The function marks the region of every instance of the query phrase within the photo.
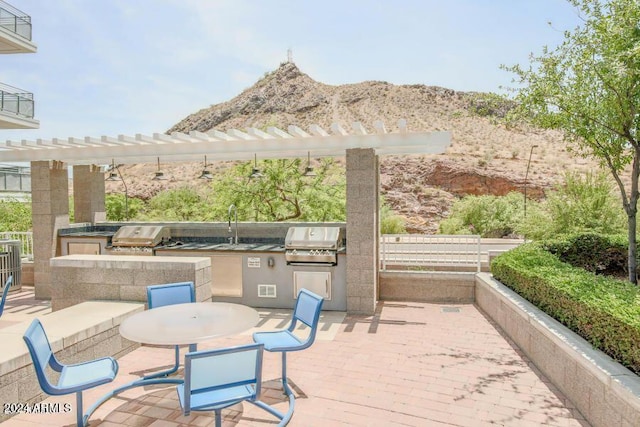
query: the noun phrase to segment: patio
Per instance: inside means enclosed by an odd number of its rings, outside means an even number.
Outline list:
[[[289,380],[296,393],[296,409],[290,426],[379,426],[402,425],[425,426],[481,426],[486,425],[525,426],[585,426],[589,425],[575,408],[473,304],[446,305],[408,302],[379,302],[374,316],[349,315],[339,312],[323,312],[317,342],[307,350],[291,354],[288,359]],[[188,417],[182,416],[174,387],[155,387],[132,389],[110,400],[95,412],[90,420],[92,426],[210,426],[214,420],[211,413],[194,413]],[[109,390],[138,377],[149,369],[170,365],[173,355],[170,349],[144,346],[119,359],[120,371],[116,381],[85,393],[85,401],[89,403]],[[0,327],[46,313],[48,308],[33,298],[33,289],[27,287],[9,296]],[[281,310],[259,310],[261,319],[256,328],[237,336],[209,342],[199,348],[228,346],[251,342],[251,334],[255,329],[268,330],[284,326],[288,321],[288,312]],[[263,400],[285,411],[288,403],[279,390],[280,354],[265,353]],[[250,404],[241,404],[223,412],[225,425],[276,425],[276,419]],[[1,424],[8,426],[69,426],[75,423],[74,410],[64,413],[19,414]],[[74,403],[74,395],[46,399],[46,403]]]

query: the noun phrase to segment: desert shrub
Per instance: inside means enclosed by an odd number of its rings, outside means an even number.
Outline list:
[[[478,234],[484,237],[504,237],[514,233],[522,216],[523,198],[522,194],[513,191],[506,196],[465,196],[453,204],[450,217],[440,222],[439,232],[443,234]]]
[[[395,214],[389,205],[381,197],[380,220],[380,234],[403,234],[407,233],[405,220],[402,216]]]
[[[576,173],[570,173],[566,175],[564,184],[549,192],[546,199],[541,205],[539,210],[532,209],[531,214],[528,210],[526,219],[518,229],[529,238],[536,239],[544,239],[563,234],[573,234],[587,232],[599,234],[614,234],[623,233],[626,229],[626,217],[618,196],[614,193],[612,185],[606,173],[601,172],[596,174],[588,173],[583,176]]]
[[[557,256],[544,249],[544,244],[534,242],[520,246],[495,258],[491,265],[491,271],[495,278],[584,338],[594,346],[636,373],[640,373],[640,348],[637,344],[640,340],[640,289],[628,282],[594,274],[561,261]]]

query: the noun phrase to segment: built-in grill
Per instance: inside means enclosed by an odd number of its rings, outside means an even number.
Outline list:
[[[147,225],[143,226],[131,225],[133,226],[123,226],[112,236],[111,246],[107,247],[105,253],[113,255],[153,255],[155,247],[170,239],[170,232],[168,227]]]
[[[294,264],[299,265],[310,264],[337,265],[337,253],[341,243],[341,229],[338,227],[290,227],[285,238],[285,259],[288,264]]]

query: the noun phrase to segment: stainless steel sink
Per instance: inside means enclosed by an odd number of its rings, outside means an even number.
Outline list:
[[[261,245],[257,243],[240,243],[236,244],[224,243],[215,245],[212,249],[215,250],[240,251],[245,251],[252,250]]]

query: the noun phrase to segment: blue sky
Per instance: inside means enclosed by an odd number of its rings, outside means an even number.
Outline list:
[[[530,53],[539,53],[543,45],[556,46],[562,39],[562,31],[572,29],[580,22],[576,13],[565,0],[151,0],[8,0],[10,4],[32,16],[33,40],[38,46],[37,54],[0,55],[0,82],[35,93],[36,117],[42,126],[37,130],[0,130],[0,140],[74,137],[163,132],[190,113],[234,97],[284,61],[290,48],[297,66],[315,80],[334,85],[370,80],[382,80],[397,84],[422,84],[440,86],[456,90],[500,92],[500,86],[510,85],[512,75],[499,69],[500,64],[526,64]]]

